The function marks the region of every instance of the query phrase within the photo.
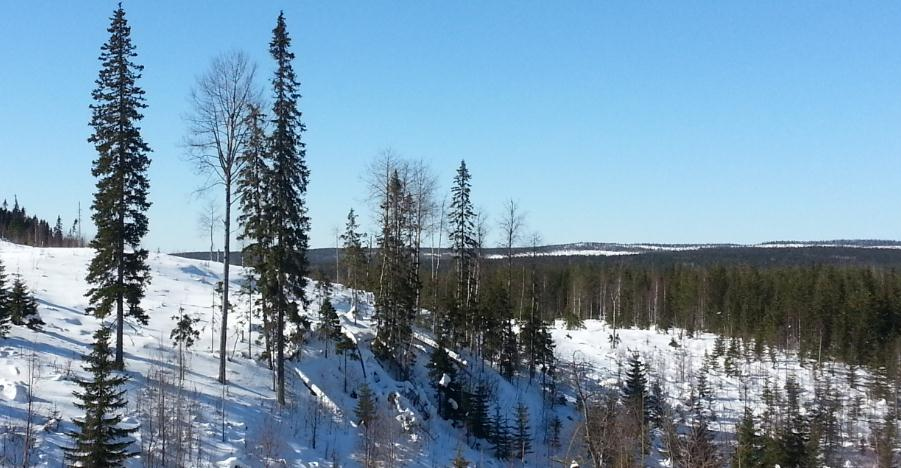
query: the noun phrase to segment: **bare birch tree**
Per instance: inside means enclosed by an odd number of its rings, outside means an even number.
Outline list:
[[[186,119],[189,128],[186,143],[189,161],[194,165],[198,173],[207,177],[206,183],[200,188],[201,192],[219,186],[224,192],[224,206],[223,229],[224,243],[221,334],[220,339],[220,361],[218,381],[226,384],[227,317],[230,305],[228,300],[230,241],[232,234],[231,225],[235,186],[243,161],[241,157],[250,135],[249,114],[253,105],[259,104],[260,90],[255,83],[256,67],[244,52],[232,51],[214,58],[208,70],[198,78],[190,97],[192,112]]]
[[[525,223],[525,217],[518,205],[514,200],[511,199],[505,204],[499,224],[503,238],[501,247],[505,249],[506,253],[507,267],[508,272],[507,276],[507,286],[509,292],[512,281],[512,273],[513,249],[520,240]]]

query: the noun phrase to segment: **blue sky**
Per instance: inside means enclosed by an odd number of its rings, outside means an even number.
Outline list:
[[[243,49],[259,63],[262,78],[269,79],[271,68],[267,47],[278,10],[284,8],[297,57],[311,178],[309,197],[313,246],[330,246],[350,206],[368,213],[360,177],[365,164],[384,148],[431,163],[447,190],[459,159],[465,158],[473,174],[473,200],[495,220],[505,199],[515,198],[528,213],[528,225],[549,243],[580,241],[655,242],[753,242],[788,239],[901,238],[901,43],[897,39],[901,2],[538,2],[534,1],[382,2],[127,1],[125,5],[139,54],[149,106],[142,129],[152,149],[150,232],[145,245],[167,251],[207,247],[196,220],[203,204],[190,196],[200,180],[181,156],[188,91],[215,54],[232,49]],[[87,213],[94,184],[89,172],[94,149],[87,143],[90,95],[113,2],[27,2],[4,2],[0,16],[0,198],[18,198],[41,217],[72,219],[79,200]]]

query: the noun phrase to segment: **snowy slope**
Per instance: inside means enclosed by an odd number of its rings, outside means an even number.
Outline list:
[[[463,432],[437,417],[425,367],[432,342],[424,334],[415,371],[417,384],[396,381],[375,361],[368,346],[373,338],[371,295],[365,294],[353,317],[349,292],[338,285],[332,298],[345,330],[360,346],[363,362],[347,360],[347,393],[344,389],[343,358],[331,352],[326,359],[322,342],[311,336],[299,360],[288,364],[291,402],[286,411],[276,411],[271,372],[261,362],[247,358],[246,325],[238,325],[247,304],[238,294],[243,275],[241,267],[233,270],[232,296],[237,299],[229,322],[234,325],[228,342],[236,349],[228,365],[229,384],[225,390],[215,380],[218,367],[217,353],[211,352],[219,319],[210,324],[210,311],[221,266],[162,254],[150,254],[152,281],[143,304],[151,317],[148,327],[126,328],[125,358],[129,381],[129,423],[143,422],[137,408],[138,395],[153,384],[147,376],[174,375],[177,358],[169,338],[174,316],[180,307],[200,318],[201,338],[189,353],[186,387],[192,391],[196,427],[203,433],[198,464],[208,466],[260,466],[264,457],[293,466],[323,466],[335,461],[354,467],[359,436],[352,417],[356,401],[350,393],[365,381],[373,388],[386,423],[381,429],[396,441],[396,462],[412,466],[446,465],[459,449],[472,461],[482,460],[483,466],[492,466],[485,447],[469,448]],[[92,252],[88,249],[40,249],[0,242],[0,258],[9,274],[21,274],[38,298],[40,315],[47,324],[42,333],[15,326],[9,337],[0,341],[0,417],[9,427],[25,425],[27,402],[25,397],[29,356],[36,356],[36,423],[40,427],[58,415],[63,421],[39,432],[32,461],[42,466],[59,466],[72,418],[81,414],[73,405],[72,391],[77,387],[70,377],[81,374],[80,355],[89,351],[93,332],[101,323],[83,312],[86,306],[84,277]],[[514,386],[489,371],[508,407],[521,400],[529,404],[536,419],[541,405],[536,386]],[[311,284],[309,292],[314,299],[308,315],[315,322],[319,303]],[[261,453],[260,444],[277,438],[276,446]],[[252,347],[256,358],[261,349],[254,332]],[[142,466],[140,458],[132,460],[132,466]]]
[[[235,349],[228,364],[229,385],[225,389],[215,381],[219,361],[212,347],[219,322],[210,323],[212,302],[222,266],[163,254],[151,254],[149,260],[153,276],[144,304],[151,318],[149,326],[126,330],[126,366],[129,377],[129,423],[149,427],[138,406],[142,394],[155,384],[148,377],[175,374],[177,359],[169,337],[179,307],[201,319],[201,338],[189,353],[185,387],[190,389],[193,423],[202,439],[192,466],[263,466],[267,460],[289,466],[358,466],[359,430],[352,421],[356,401],[352,391],[365,381],[373,388],[383,420],[378,434],[390,441],[392,465],[419,466],[446,466],[459,449],[476,466],[508,466],[491,458],[485,443],[467,443],[464,431],[435,416],[434,394],[424,367],[434,341],[421,329],[416,344],[420,352],[410,382],[398,382],[375,361],[368,346],[373,338],[372,295],[367,293],[352,312],[350,292],[338,285],[331,296],[346,334],[358,343],[363,361],[346,360],[346,392],[344,360],[311,336],[299,359],[287,364],[291,404],[279,412],[274,400],[271,371],[259,360],[248,358],[248,346],[256,359],[261,348],[256,331],[248,343],[246,322],[241,321],[247,305],[239,290],[244,270],[235,267],[231,289],[235,300],[229,344]],[[86,285],[83,279],[92,253],[89,249],[38,249],[0,242],[0,257],[8,274],[20,274],[37,296],[41,316],[47,325],[42,333],[15,326],[9,337],[0,341],[0,424],[8,430],[25,425],[28,404],[29,362],[34,362],[37,439],[32,462],[40,466],[59,466],[72,418],[81,414],[73,405],[74,375],[82,375],[79,355],[88,352],[92,334],[101,322],[84,314]],[[706,353],[713,349],[715,335],[682,336],[680,331],[618,330],[622,343],[613,348],[608,338],[612,330],[603,322],[589,320],[581,330],[566,330],[560,322],[553,331],[561,368],[574,361],[591,365],[590,377],[610,389],[619,386],[630,351],[638,351],[661,380],[674,406],[684,401]],[[572,403],[546,411],[538,384],[521,377],[509,383],[472,356],[453,355],[472,374],[483,370],[507,415],[519,401],[529,406],[535,442],[529,465],[546,467],[552,460],[576,455],[567,445],[579,415]],[[781,387],[787,377],[794,374],[805,390],[804,399],[812,397],[814,366],[786,353],[773,351],[764,360],[742,359],[740,366],[747,378],[727,378],[722,371],[722,357],[710,380],[716,394],[717,436],[725,451],[735,422],[741,412],[743,387],[758,413],[764,381]],[[849,400],[859,397],[864,410],[850,426],[856,437],[867,437],[868,422],[880,419],[886,403],[867,392],[865,384],[872,376],[857,369],[855,387],[850,386],[847,367],[836,364],[825,366],[839,391]],[[552,415],[564,420],[563,449],[551,450],[544,443],[543,429]],[[851,466],[861,465],[868,455],[859,453],[850,439],[847,457]],[[307,314],[315,323],[319,301],[310,285],[313,302]],[[563,385],[561,391],[571,403],[574,393]],[[138,432],[138,443],[146,446],[145,432]],[[134,458],[131,466],[142,466],[142,458]],[[666,460],[651,458],[653,462],[665,466]]]

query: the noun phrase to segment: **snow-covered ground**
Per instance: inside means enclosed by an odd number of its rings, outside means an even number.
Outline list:
[[[218,317],[211,323],[215,284],[220,280],[221,265],[154,253],[149,258],[153,278],[143,304],[151,318],[148,326],[126,329],[125,356],[128,376],[129,423],[148,425],[140,410],[140,396],[155,384],[149,377],[167,376],[171,380],[177,372],[177,357],[169,337],[179,307],[200,319],[201,337],[188,354],[185,388],[190,389],[191,419],[201,438],[192,466],[264,466],[264,458],[286,466],[356,466],[360,436],[353,417],[356,401],[354,390],[365,381],[374,391],[384,422],[378,434],[390,442],[395,466],[446,466],[459,450],[477,466],[508,466],[491,458],[487,444],[467,443],[465,432],[436,416],[434,395],[425,366],[434,341],[422,329],[416,333],[419,353],[410,381],[396,381],[373,357],[368,345],[374,337],[371,294],[364,294],[352,312],[350,291],[338,285],[331,294],[345,333],[358,343],[362,361],[347,359],[331,350],[326,358],[324,343],[311,335],[299,358],[287,365],[290,405],[282,410],[275,405],[271,371],[257,358],[261,347],[256,331],[248,342],[245,299],[239,293],[244,270],[234,267],[231,289],[233,300],[227,387],[217,384]],[[59,466],[72,418],[82,413],[73,405],[74,375],[82,375],[80,355],[88,352],[98,320],[85,314],[85,272],[93,251],[86,249],[40,249],[0,242],[0,258],[8,275],[20,274],[34,292],[46,327],[40,333],[16,326],[0,346],[0,433],[24,426],[28,413],[28,386],[33,381],[36,445],[31,461],[38,466]],[[673,405],[685,400],[705,355],[714,349],[715,335],[682,336],[679,331],[618,330],[621,342],[614,348],[608,338],[612,331],[605,322],[587,321],[583,329],[567,330],[559,322],[552,332],[561,369],[572,361],[591,365],[590,376],[610,389],[620,385],[630,352],[639,351],[663,385]],[[565,457],[570,435],[579,418],[569,388],[560,388],[571,403],[546,410],[538,384],[521,377],[509,383],[477,359],[464,354],[452,356],[470,375],[482,371],[506,414],[520,401],[529,407],[534,438],[530,466],[546,466]],[[805,390],[804,399],[811,399],[815,365],[800,362],[790,353],[772,351],[762,360],[740,359],[742,378],[725,376],[722,357],[709,379],[715,393],[718,439],[726,446],[746,398],[759,413],[764,382],[780,387],[793,374]],[[836,388],[848,401],[860,397],[863,411],[852,428],[865,438],[870,420],[879,420],[886,403],[865,391],[870,374],[856,370],[856,385],[852,388],[845,365],[825,365]],[[548,449],[542,431],[551,415],[564,421],[562,449]],[[319,301],[312,284],[308,290],[313,300],[308,315],[315,324]],[[853,467],[861,461],[851,446],[848,457]],[[138,443],[146,446],[145,432],[137,432]],[[129,464],[142,467],[142,458],[133,458]]]

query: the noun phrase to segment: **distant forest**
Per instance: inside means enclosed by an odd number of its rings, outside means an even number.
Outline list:
[[[39,218],[35,215],[29,215],[24,207],[19,205],[18,199],[14,197],[13,205],[10,209],[8,201],[4,199],[0,205],[0,238],[19,244],[40,247],[78,247],[84,245],[77,217],[67,230],[64,226],[62,219],[59,215],[52,226],[48,221]]]
[[[618,328],[681,328],[690,333],[707,331],[741,339],[762,352],[764,345],[801,350],[801,355],[814,360],[836,358],[852,364],[869,366],[895,375],[901,347],[901,250],[848,247],[813,246],[784,248],[724,247],[672,252],[654,252],[625,256],[528,256],[521,248],[509,263],[506,258],[480,259],[479,305],[491,303],[486,294],[509,283],[513,319],[534,310],[545,320],[564,319],[575,328],[585,319],[603,319]],[[446,299],[454,287],[453,260],[447,253],[436,263],[424,254],[420,274],[422,307],[432,310],[447,308]],[[348,273],[342,262],[336,262],[334,249],[311,249],[309,256],[314,277],[327,277],[332,281],[344,282]],[[378,286],[378,250],[368,251],[363,282],[368,290]],[[208,260],[211,254],[198,252],[179,255]],[[232,262],[240,265],[240,253],[232,255]]]

